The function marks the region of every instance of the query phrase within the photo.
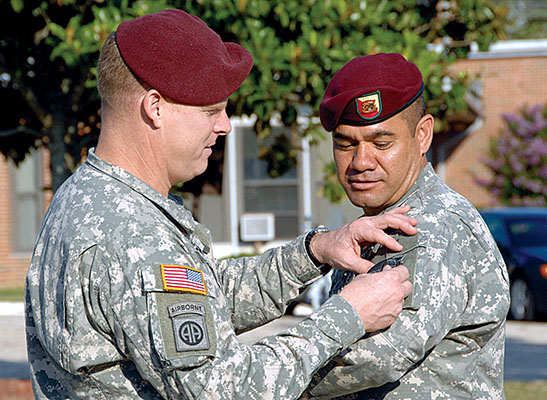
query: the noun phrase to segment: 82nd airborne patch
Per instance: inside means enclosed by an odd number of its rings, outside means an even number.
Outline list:
[[[366,120],[374,119],[381,113],[382,109],[380,90],[372,93],[366,94],[359,97],[355,98],[356,110],[358,116]]]
[[[210,345],[205,318],[205,304],[198,302],[182,302],[168,306],[169,315],[172,320],[176,351],[181,352],[195,350],[204,350],[209,349]]]

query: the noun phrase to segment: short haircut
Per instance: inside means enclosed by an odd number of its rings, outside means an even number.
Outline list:
[[[98,63],[98,90],[102,100],[102,106],[111,108],[114,107],[123,109],[129,104],[136,94],[149,89],[146,84],[132,73],[123,60],[118,49],[115,39],[115,31],[107,37],[103,44]]]
[[[402,117],[406,120],[409,129],[413,138],[415,134],[416,128],[418,123],[422,117],[426,114],[425,111],[425,101],[422,93],[409,107],[402,111]]]

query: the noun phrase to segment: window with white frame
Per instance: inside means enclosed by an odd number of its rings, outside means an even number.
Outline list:
[[[12,221],[11,225],[12,243],[12,252],[17,253],[27,253],[32,251],[36,240],[42,217],[42,196],[41,159],[39,151],[35,151],[25,157],[25,159],[18,167],[12,166],[11,171],[11,195]]]
[[[260,144],[252,127],[241,126],[237,133],[243,157],[240,165],[243,190],[240,193],[240,213],[263,212],[269,212],[275,215],[275,240],[291,239],[299,234],[299,213],[298,180],[297,169],[293,168],[281,177],[273,179],[268,175],[267,162],[258,158]],[[273,128],[272,133],[261,143],[268,146],[272,143],[275,137],[284,131],[280,128]]]

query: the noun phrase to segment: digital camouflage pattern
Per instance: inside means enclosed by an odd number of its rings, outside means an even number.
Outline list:
[[[291,399],[299,396],[321,365],[362,336],[363,326],[358,314],[341,296],[334,296],[316,313],[280,335],[265,338],[250,347],[239,342],[236,334],[263,324],[282,315],[287,303],[298,295],[301,288],[320,277],[320,272],[307,256],[303,236],[284,246],[267,252],[261,256],[217,261],[212,257],[210,232],[193,219],[178,197],[165,198],[149,186],[123,170],[100,159],[91,151],[87,161],[57,192],[43,222],[26,281],[26,334],[32,383],[36,398],[75,399],[195,398],[206,399]]]
[[[505,264],[489,231],[476,209],[464,198],[447,187],[428,164],[421,172],[416,182],[399,202],[385,211],[403,205],[411,205],[408,214],[418,220],[418,235],[402,236],[394,234],[405,250],[393,254],[377,244],[371,248],[367,258],[374,262],[403,256],[403,263],[409,270],[414,292],[406,299],[403,310],[394,324],[384,331],[366,336],[334,359],[314,376],[312,385],[302,398],[339,399],[463,399],[483,400],[504,399],[503,376],[505,321],[509,306],[508,276]],[[337,291],[351,279],[351,273],[333,271],[333,291]]]

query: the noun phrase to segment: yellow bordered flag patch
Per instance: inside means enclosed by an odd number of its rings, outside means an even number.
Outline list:
[[[206,295],[207,292],[202,271],[187,266],[179,265],[169,265],[161,264],[161,272],[164,290],[186,291]]]

